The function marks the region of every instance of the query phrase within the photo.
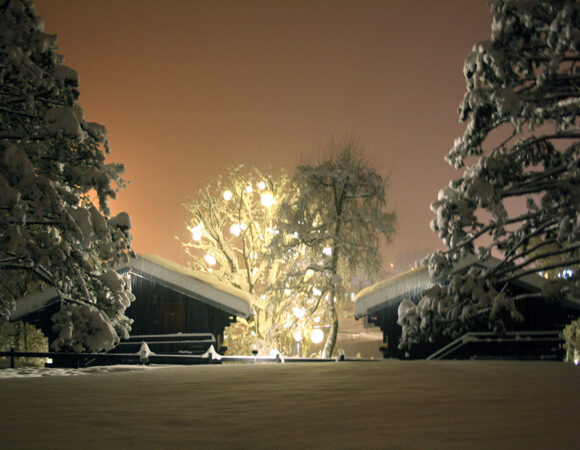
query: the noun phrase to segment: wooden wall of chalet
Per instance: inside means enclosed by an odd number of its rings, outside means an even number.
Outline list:
[[[538,298],[521,301],[515,304],[524,317],[524,321],[515,321],[504,314],[503,320],[507,331],[543,331],[562,330],[566,325],[580,316],[580,312],[563,306],[557,302],[550,302]],[[441,337],[433,342],[414,345],[408,353],[399,350],[398,346],[401,335],[401,327],[397,324],[399,303],[394,303],[370,316],[368,320],[378,326],[383,333],[383,341],[387,350],[386,358],[409,358],[414,359],[425,358],[449,343],[452,339]],[[490,331],[487,324],[481,323],[472,325],[472,331]],[[511,295],[515,296],[525,292],[515,286],[511,286]],[[413,298],[416,304],[421,298]]]
[[[427,342],[413,345],[410,350],[400,350],[398,347],[402,332],[402,328],[397,324],[398,316],[398,302],[397,304],[387,307],[370,316],[368,320],[380,328],[383,333],[383,341],[386,348],[386,352],[383,356],[387,358],[404,359],[422,359],[427,357],[439,349],[448,344],[451,340],[445,337],[441,337],[433,342]]]
[[[131,331],[132,335],[152,334],[193,333],[209,332],[215,335],[218,343],[222,343],[224,327],[235,321],[235,316],[222,310],[180,293],[137,276],[131,275],[132,289],[136,299],[126,311],[126,315],[134,320]]]
[[[58,338],[58,334],[52,328],[53,325],[52,320],[52,316],[56,313],[60,311],[61,306],[61,302],[57,300],[57,302],[19,318],[18,320],[31,324],[41,331],[48,339],[50,351],[53,351],[51,344]]]

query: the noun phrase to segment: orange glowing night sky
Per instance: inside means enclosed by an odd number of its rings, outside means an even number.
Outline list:
[[[386,201],[399,217],[398,233],[386,256],[401,269],[417,257],[441,246],[439,238],[428,229],[432,214],[429,208],[439,189],[458,175],[442,159],[464,127],[458,123],[457,108],[465,91],[462,63],[476,41],[489,38],[491,19],[486,0],[312,0],[264,1],[128,0],[35,0],[36,12],[44,19],[47,32],[59,35],[61,52],[80,76],[80,102],[87,120],[100,122],[107,127],[112,150],[109,160],[126,164],[129,185],[111,205],[114,212],[129,211],[133,221],[134,249],[139,253],[154,253],[184,264],[186,256],[175,237],[187,238],[183,203],[233,165],[292,169],[324,152],[330,139],[341,141],[353,138],[364,147],[367,159],[384,175],[390,175]]]

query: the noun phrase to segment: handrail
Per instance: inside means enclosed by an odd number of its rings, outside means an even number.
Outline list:
[[[507,332],[503,334],[499,334],[492,332],[468,332],[427,357],[428,360],[436,360],[443,359],[454,351],[470,343],[477,342],[557,342],[562,340],[562,335],[560,331],[554,330],[547,330],[545,331],[527,331]]]
[[[77,367],[80,367],[81,361],[103,359],[111,361],[118,360],[118,361],[130,359],[136,362],[157,363],[163,364],[166,360],[181,361],[185,364],[220,364],[224,362],[257,363],[272,363],[327,362],[344,361],[357,362],[378,361],[380,360],[370,360],[359,358],[310,358],[274,356],[246,356],[236,355],[234,356],[220,355],[214,352],[210,352],[203,355],[175,354],[151,354],[144,362],[138,353],[81,353],[59,352],[17,352],[12,349],[8,352],[0,352],[0,357],[11,357],[11,368],[15,368],[14,359],[20,357],[59,358],[67,358],[74,362]]]

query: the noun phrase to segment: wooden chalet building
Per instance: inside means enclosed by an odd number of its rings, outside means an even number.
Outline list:
[[[131,279],[132,291],[136,298],[125,313],[133,322],[131,336],[140,337],[147,336],[151,341],[162,335],[175,335],[212,334],[217,350],[223,341],[224,329],[238,317],[249,318],[251,311],[251,296],[247,293],[224,284],[205,274],[198,273],[187,267],[154,255],[140,255],[130,260],[127,266],[117,270]],[[9,320],[22,320],[33,324],[47,336],[51,345],[57,337],[52,329],[51,317],[66,300],[61,297],[54,288],[28,295],[16,302],[16,307]]]
[[[408,299],[417,304],[422,297],[423,291],[441,280],[432,280],[425,265],[392,277],[360,291],[355,298],[355,316],[381,328],[384,345],[381,349],[385,358],[426,358],[430,357],[445,358],[499,358],[512,359],[557,358],[561,353],[561,332],[566,324],[580,316],[580,301],[568,298],[551,302],[542,299],[524,300],[515,304],[524,317],[523,321],[504,320],[507,330],[507,334],[497,335],[483,325],[455,341],[445,337],[440,337],[433,342],[414,345],[408,353],[397,348],[403,331],[398,322],[398,307],[403,300]],[[509,287],[513,295],[532,292],[540,292],[545,279],[537,275],[527,275],[510,283]],[[462,261],[455,266],[454,273],[465,274],[473,264],[495,265],[500,261],[493,258],[481,263],[473,257]]]

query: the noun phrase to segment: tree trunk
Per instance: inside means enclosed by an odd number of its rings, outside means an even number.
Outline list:
[[[331,358],[336,343],[339,324],[338,321],[338,315],[334,301],[334,295],[331,295],[329,300],[330,304],[330,309],[332,318],[332,322],[328,336],[327,336],[322,354],[322,358]]]

